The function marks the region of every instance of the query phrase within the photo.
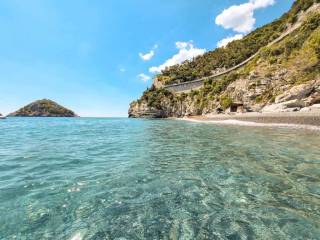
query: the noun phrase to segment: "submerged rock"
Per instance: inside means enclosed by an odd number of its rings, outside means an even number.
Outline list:
[[[44,100],[40,100],[33,102],[30,104],[9,115],[11,117],[77,117],[77,115],[72,111],[60,105],[53,101],[46,99],[42,99]]]

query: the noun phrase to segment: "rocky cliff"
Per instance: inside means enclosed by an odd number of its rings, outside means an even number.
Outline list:
[[[167,70],[155,78],[155,85],[145,91],[140,99],[131,103],[129,110],[129,117],[149,117],[153,118],[176,117],[181,117],[189,115],[199,115],[237,111],[277,112],[294,111],[308,111],[312,105],[319,106],[320,100],[320,7],[319,0],[297,0],[291,10],[280,19],[257,30],[249,35],[250,42],[247,38],[230,44],[224,49],[217,50],[191,62],[180,65]],[[197,73],[202,74],[201,66],[207,67],[204,62],[215,62],[211,57],[223,56],[228,57],[227,53],[232,51],[236,47],[240,53],[249,54],[241,49],[250,48],[249,43],[254,41],[255,37],[259,38],[256,42],[272,41],[269,34],[279,36],[294,26],[298,26],[292,32],[275,44],[269,45],[265,44],[258,49],[258,54],[244,66],[218,78],[206,80],[201,89],[187,93],[175,94],[162,88],[166,84],[176,82],[176,78],[171,76],[180,76],[180,81],[188,81],[188,73],[193,70]],[[218,66],[226,69],[232,60],[225,62],[226,66]],[[231,54],[234,58],[243,60],[243,56],[235,56]],[[239,64],[238,59],[234,64]]]
[[[72,111],[68,109],[63,107],[55,102],[47,99],[42,99],[44,100],[40,100],[30,103],[32,104],[27,105],[24,107],[13,113],[9,114],[10,117],[77,117],[77,115]]]

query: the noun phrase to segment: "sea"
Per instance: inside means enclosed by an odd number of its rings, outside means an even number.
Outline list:
[[[226,125],[170,120],[145,120],[121,118],[8,118],[0,121],[0,239],[48,239],[85,240],[116,239],[120,240],[145,239],[224,239],[228,240],[271,239],[320,239],[320,132],[315,130],[276,126],[256,126]]]

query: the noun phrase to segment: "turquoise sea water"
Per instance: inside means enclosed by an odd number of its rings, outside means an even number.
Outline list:
[[[320,132],[279,128],[260,128],[233,126],[223,126],[168,120],[92,119],[9,118],[0,122],[0,239],[131,239],[320,239]]]

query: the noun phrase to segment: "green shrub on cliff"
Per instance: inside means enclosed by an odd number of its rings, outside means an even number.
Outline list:
[[[228,95],[222,95],[220,98],[220,104],[225,111],[227,109],[232,105],[233,101]]]
[[[155,88],[155,87],[153,84],[152,87],[144,92],[140,100],[137,101],[143,101],[147,103],[148,107],[153,107],[159,109],[161,109],[161,103],[162,99],[167,98],[171,100],[173,100],[174,96],[171,92],[167,90],[162,88],[160,89]]]

